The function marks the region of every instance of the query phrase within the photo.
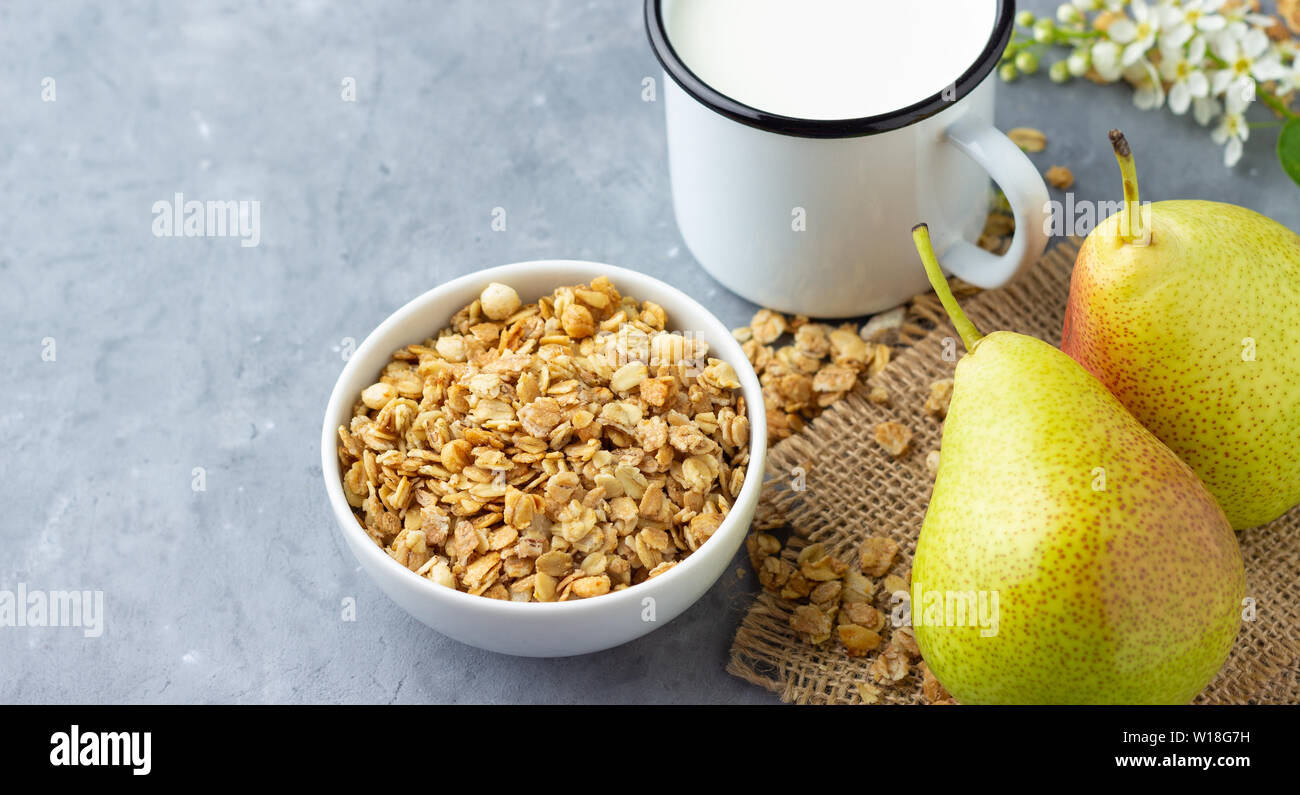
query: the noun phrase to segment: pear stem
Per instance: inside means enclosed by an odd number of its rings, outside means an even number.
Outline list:
[[[1143,238],[1142,221],[1136,167],[1131,148],[1122,132],[1113,128],[1109,133],[1109,138],[1122,174],[1127,228],[1121,227],[1119,234],[1121,241],[1128,242]]]
[[[952,292],[934,252],[927,225],[922,223],[915,226],[912,231],[913,240],[930,282],[968,351],[983,337],[961,308]]]

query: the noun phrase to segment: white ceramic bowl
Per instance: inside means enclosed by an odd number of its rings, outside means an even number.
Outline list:
[[[676,617],[706,592],[728,566],[747,532],[761,491],[766,447],[766,423],[759,381],[729,329],[700,304],[677,289],[642,273],[598,263],[568,260],[542,260],[500,266],[461,277],[430,290],[397,310],[371,333],[348,360],[330,396],[322,427],[321,452],[325,488],[340,531],[362,567],[386,595],[421,622],[464,643],[497,652],[535,657],[575,655],[610,648],[646,634]],[[407,344],[421,342],[445,327],[453,313],[472,302],[486,285],[494,280],[514,287],[526,303],[551,293],[556,287],[584,283],[600,275],[608,276],[622,293],[661,304],[667,312],[669,329],[694,332],[708,343],[711,355],[733,364],[741,382],[751,428],[751,456],[743,488],[729,514],[711,538],[674,568],[646,582],[602,596],[563,603],[516,603],[475,596],[435,584],[398,564],[364,534],[344,496],[337,453],[337,428],[350,422],[352,407],[362,389],[374,382],[394,351]]]

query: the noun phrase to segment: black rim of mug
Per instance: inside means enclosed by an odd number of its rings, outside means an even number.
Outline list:
[[[645,0],[645,24],[652,49],[668,75],[688,94],[717,113],[741,123],[762,130],[791,136],[811,138],[843,138],[873,135],[906,127],[937,114],[966,96],[987,78],[997,64],[1011,36],[1015,11],[1015,0],[999,0],[994,28],[986,45],[977,60],[949,87],[919,102],[887,113],[858,118],[831,120],[804,119],[765,112],[737,101],[711,87],[688,68],[669,43],[662,14],[662,0]]]

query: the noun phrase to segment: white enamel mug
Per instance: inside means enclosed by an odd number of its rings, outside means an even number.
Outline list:
[[[664,21],[675,3],[695,0],[645,0],[645,19],[652,48],[663,66],[668,152],[675,214],[682,237],[697,261],[725,287],[757,304],[786,312],[823,317],[849,317],[884,311],[929,288],[910,234],[914,224],[927,222],[944,267],[967,282],[985,288],[1002,287],[1040,257],[1046,247],[1047,189],[1040,174],[1021,150],[993,125],[995,80],[989,79],[1012,31],[1015,1],[998,0],[995,24],[980,55],[948,88],[907,107],[874,116],[843,120],[803,119],[763,112],[720,93],[695,75],[672,48]],[[987,217],[990,177],[1002,189],[1012,209],[1017,228],[1007,253],[997,256],[975,246]],[[905,79],[893,74],[875,79]]]

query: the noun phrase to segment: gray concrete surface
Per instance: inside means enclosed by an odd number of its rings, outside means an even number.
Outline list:
[[[644,39],[638,2],[99,3],[19,1],[0,6],[0,431],[5,505],[0,523],[0,588],[103,590],[106,628],[98,639],[71,628],[0,628],[0,702],[774,702],[776,697],[725,674],[726,651],[754,587],[743,560],[689,613],[638,642],[604,653],[566,660],[521,660],[468,649],[417,624],[372,586],[342,545],[324,499],[316,446],[320,415],[342,363],[343,338],[361,338],[394,308],[437,282],[493,264],[544,257],[587,258],[643,269],[697,295],[734,326],[753,310],[702,273],[684,248],[671,215],[661,104],[642,100],[642,79],[660,74]],[[1202,197],[1247,204],[1300,229],[1298,193],[1272,162],[1272,130],[1259,130],[1236,171],[1222,168],[1219,150],[1191,120],[1135,110],[1125,90],[1078,83],[1062,89],[1039,76],[999,90],[999,124],[1039,126],[1051,141],[1036,163],[1072,167],[1079,199],[1118,199],[1119,183],[1104,132],[1122,125],[1138,153],[1145,198]],[[258,199],[261,245],[245,248],[234,238],[155,237],[151,207],[179,192],[192,199]],[[490,229],[494,207],[507,208],[507,232]],[[357,621],[339,620],[346,597],[357,599]],[[356,102],[340,98],[347,77],[355,78]],[[206,471],[206,492],[191,489],[198,467]],[[46,77],[54,78],[55,102],[43,101]]]

